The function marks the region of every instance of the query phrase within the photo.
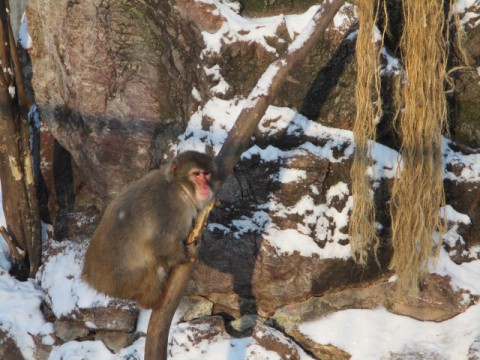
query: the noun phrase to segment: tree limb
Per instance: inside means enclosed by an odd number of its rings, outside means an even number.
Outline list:
[[[249,95],[248,99],[215,160],[219,187],[232,172],[233,168],[240,158],[242,154],[248,147],[251,138],[255,132],[259,123],[270,103],[275,97],[279,88],[287,78],[291,69],[304,59],[321,37],[337,12],[343,4],[345,0],[325,0],[308,25],[289,47],[285,55],[270,65],[258,82],[256,86]],[[145,360],[167,360],[168,335],[171,321],[192,273],[195,262],[191,261],[176,267],[171,271],[166,285],[161,297],[154,308],[149,322],[147,334],[145,356]],[[197,221],[194,231],[198,235],[210,210],[206,209],[202,214],[204,221]]]
[[[0,174],[3,190],[3,205],[9,232],[14,241],[26,252],[25,264],[29,266],[25,274],[17,274],[22,277],[27,276],[33,277],[40,265],[41,257],[41,232],[39,211],[33,172],[30,148],[30,133],[28,117],[28,111],[29,101],[27,100],[22,71],[12,30],[9,17],[9,0],[0,1],[0,64],[1,68],[0,83]]]

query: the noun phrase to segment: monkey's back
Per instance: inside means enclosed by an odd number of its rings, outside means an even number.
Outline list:
[[[163,289],[166,276],[173,265],[186,260],[183,242],[187,236],[197,212],[193,204],[180,194],[182,190],[178,184],[168,181],[162,170],[154,170],[141,179],[133,183],[108,206],[100,223],[93,235],[85,259],[83,274],[84,280],[98,290],[111,296],[136,300],[142,307],[151,308]]]

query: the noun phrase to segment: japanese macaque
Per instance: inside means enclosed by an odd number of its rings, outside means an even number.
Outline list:
[[[152,308],[160,296],[171,268],[180,263],[188,261],[195,253],[195,245],[186,245],[185,241],[194,224],[196,217],[213,197],[212,183],[214,174],[214,165],[212,159],[206,155],[195,151],[187,151],[174,158],[171,164],[151,172],[139,180],[133,183],[108,206],[99,225],[95,231],[86,254],[82,278],[95,289],[113,297],[134,300],[143,308]]]

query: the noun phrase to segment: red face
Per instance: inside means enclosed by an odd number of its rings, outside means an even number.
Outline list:
[[[195,196],[198,201],[208,201],[212,195],[212,191],[210,185],[209,185],[212,175],[211,173],[196,169],[193,169],[190,174],[190,178],[195,185]]]

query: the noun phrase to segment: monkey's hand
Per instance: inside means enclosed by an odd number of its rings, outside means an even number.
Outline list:
[[[199,242],[196,241],[192,243],[186,243],[185,246],[186,256],[188,261],[195,262],[197,258],[197,254],[199,245]]]

